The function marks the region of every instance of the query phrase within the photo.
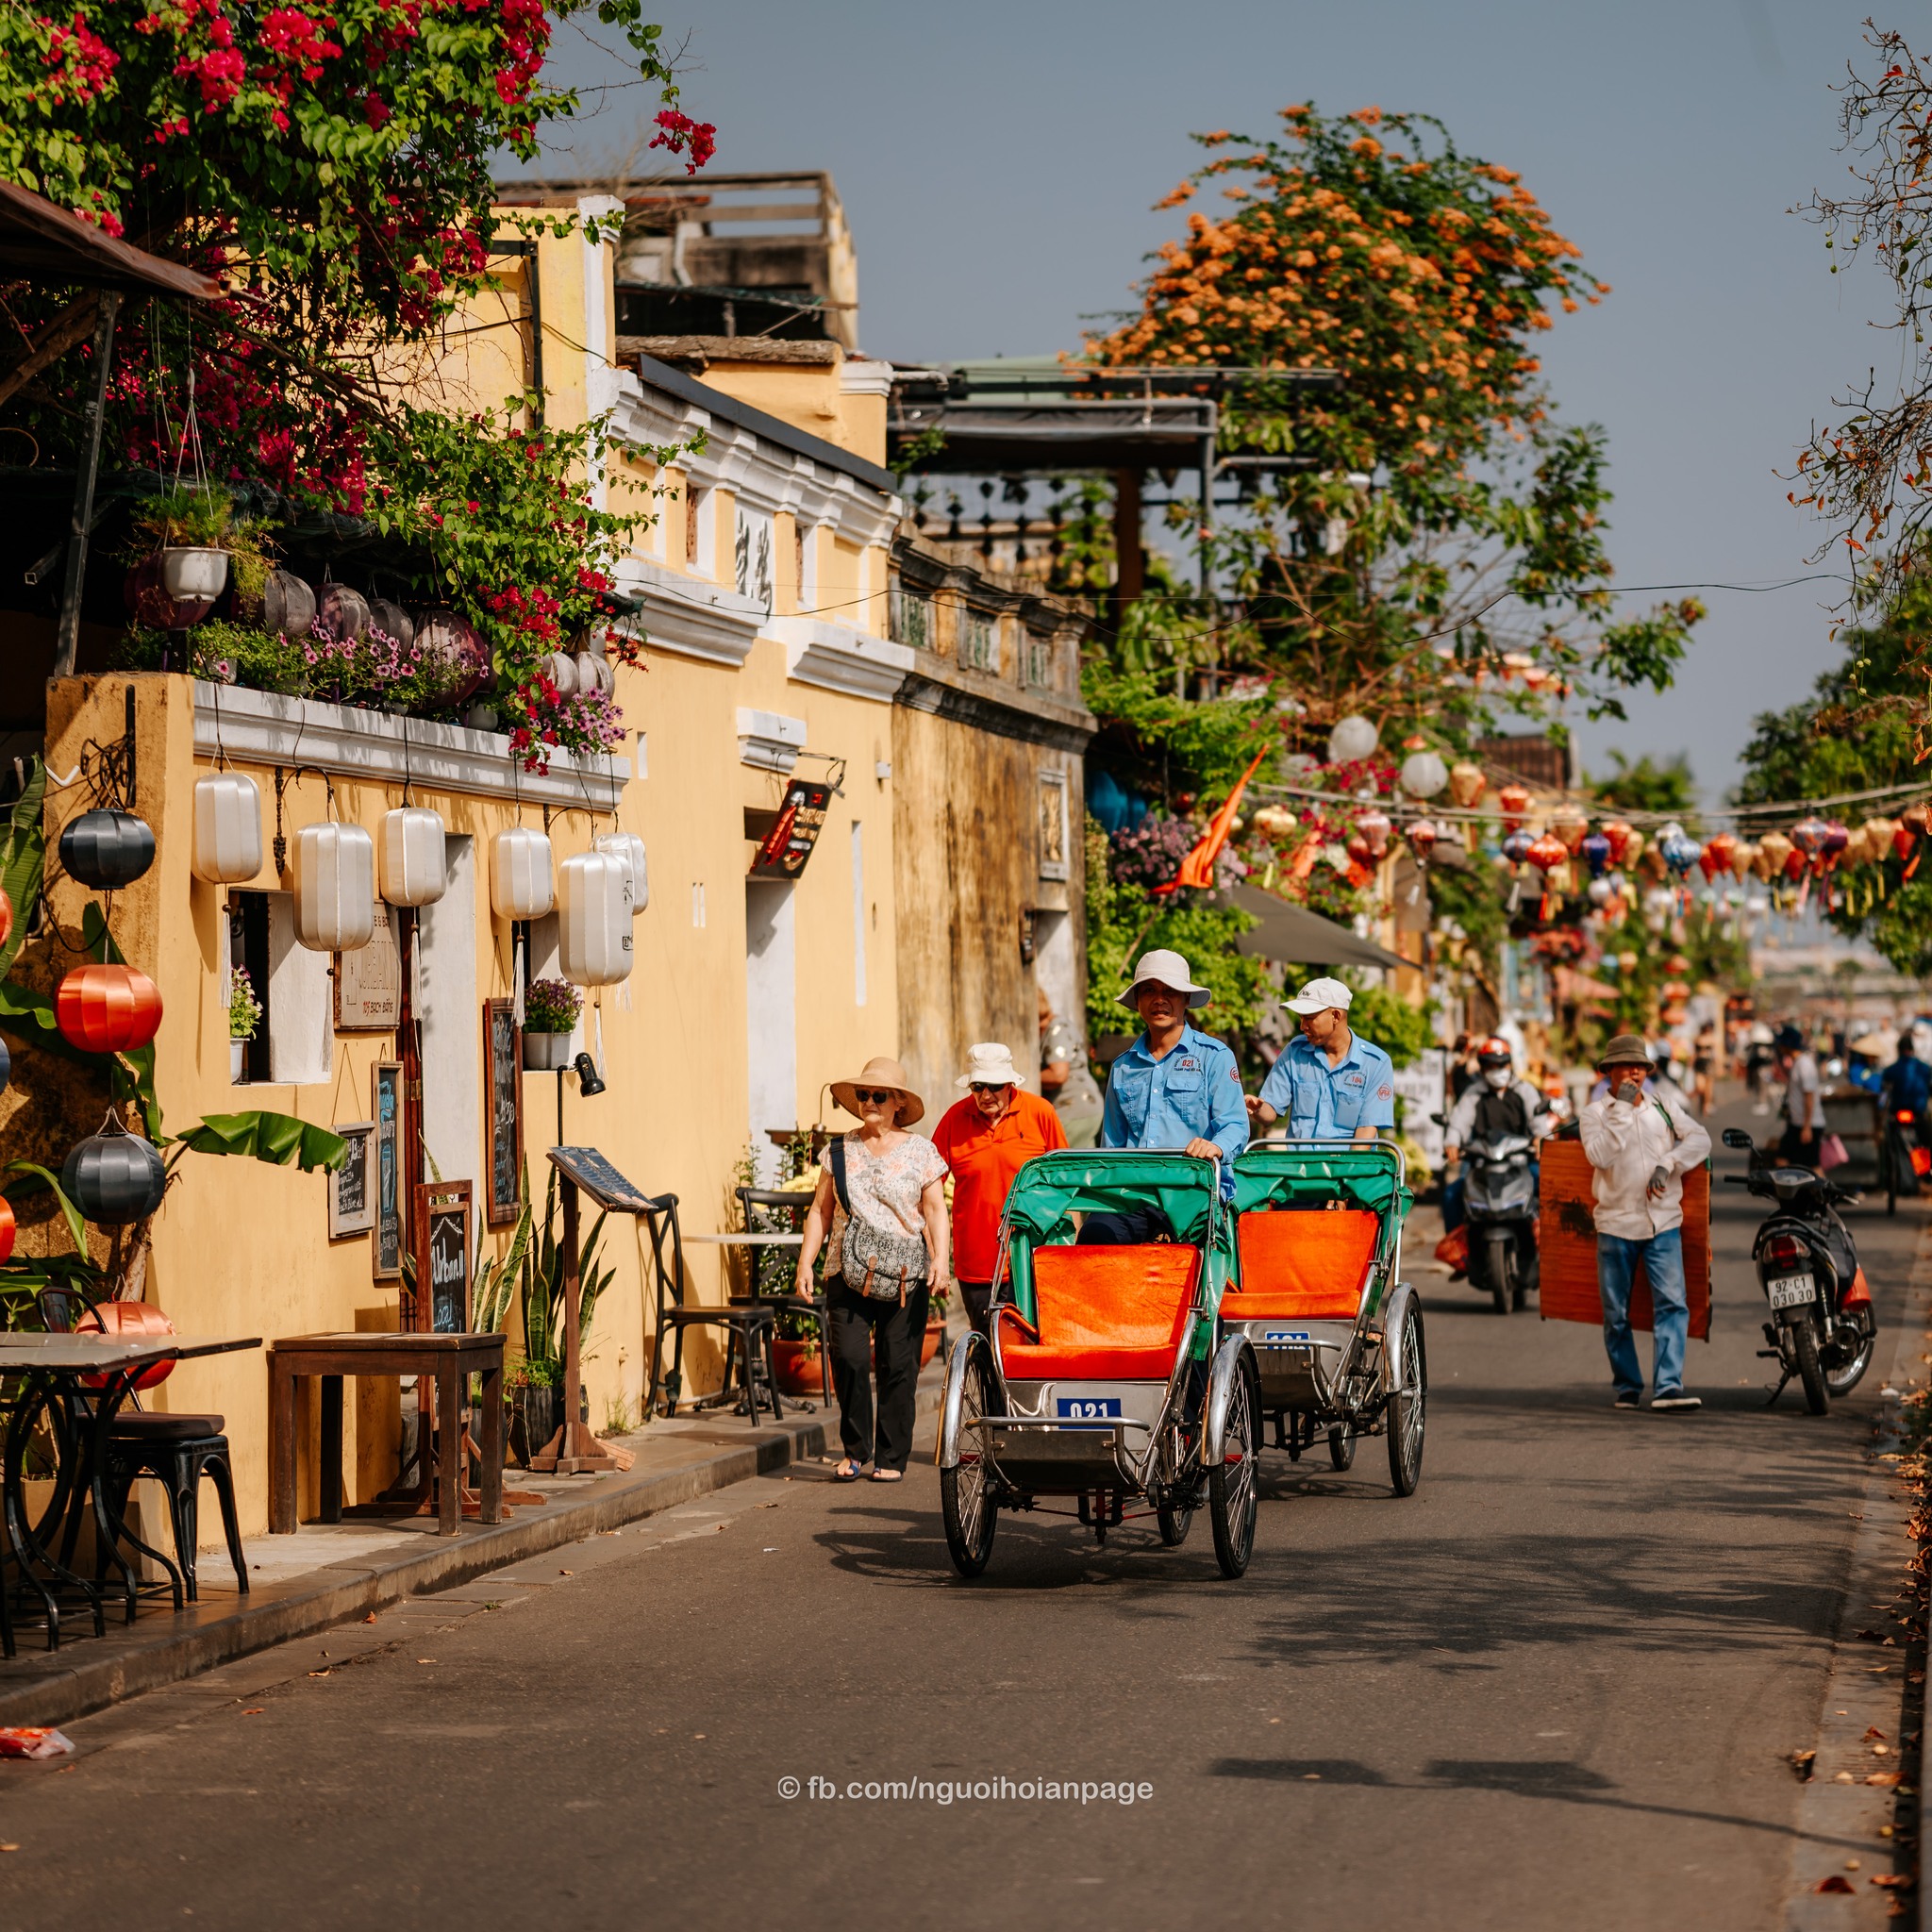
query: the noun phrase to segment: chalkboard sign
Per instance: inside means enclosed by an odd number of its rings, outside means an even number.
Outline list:
[[[794,879],[801,874],[812,852],[825,818],[833,789],[828,782],[793,778],[788,783],[784,802],[773,825],[760,844],[748,874],[754,879]]]
[[[465,1333],[469,1324],[471,1185],[469,1181],[419,1183],[415,1191],[415,1239],[412,1249],[417,1279],[416,1325],[440,1333]]]
[[[598,1150],[585,1147],[552,1147],[547,1158],[566,1176],[573,1181],[601,1208],[621,1212],[642,1213],[651,1208],[650,1199],[617,1171]]]
[[[333,1130],[347,1142],[348,1154],[343,1165],[330,1175],[328,1208],[328,1235],[331,1241],[368,1232],[375,1222],[375,1176],[372,1171],[372,1145],[375,1127],[373,1121],[351,1124],[337,1124]]]
[[[513,1223],[519,1214],[523,1157],[520,1065],[521,1041],[512,1001],[503,998],[484,1003],[487,1146],[485,1224],[497,1226]]]
[[[375,1213],[372,1250],[373,1277],[377,1280],[400,1279],[402,1269],[403,1205],[401,1194],[400,1141],[403,1094],[403,1069],[400,1062],[377,1062],[372,1070],[372,1111],[375,1117],[371,1158]]]

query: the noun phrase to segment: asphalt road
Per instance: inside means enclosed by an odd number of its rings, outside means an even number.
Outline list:
[[[1241,1921],[1277,1925],[1769,1927],[1778,1919],[1800,1788],[1784,1758],[1814,1735],[1868,1431],[1920,1225],[1919,1209],[1854,1218],[1887,1333],[1867,1385],[1823,1421],[1806,1418],[1795,1390],[1769,1412],[1748,1248],[1756,1204],[1717,1188],[1716,1341],[1691,1346],[1690,1381],[1707,1407],[1690,1417],[1615,1414],[1595,1330],[1494,1314],[1408,1256],[1428,1309],[1432,1399],[1422,1490],[1392,1500],[1379,1441],[1345,1477],[1270,1454],[1254,1566],[1239,1584],[1218,1577],[1205,1518],[1178,1553],[1130,1530],[1098,1553],[1071,1522],[1004,1520],[988,1576],[962,1586],[947,1566],[929,1465],[898,1489],[833,1487],[820,1470],[748,1484],[682,1510],[71,1726],[85,1754],[66,1767],[0,1766],[5,1920],[20,1926],[412,1927],[860,1926],[1173,1927]],[[998,1779],[1135,1786],[1136,1801],[786,1799],[779,1781]]]

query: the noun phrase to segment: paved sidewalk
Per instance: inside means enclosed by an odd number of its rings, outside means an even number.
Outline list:
[[[637,1457],[629,1473],[557,1477],[507,1469],[505,1488],[544,1494],[544,1504],[518,1507],[495,1526],[468,1522],[455,1538],[439,1537],[434,1516],[306,1524],[291,1536],[257,1536],[245,1544],[251,1591],[242,1597],[225,1552],[199,1556],[200,1601],[178,1615],[147,1600],[132,1627],[121,1623],[110,1606],[105,1638],[95,1638],[86,1618],[65,1617],[62,1647],[49,1654],[37,1624],[15,1628],[20,1654],[0,1663],[0,1725],[56,1724],[239,1657],[408,1599],[448,1590],[502,1567],[672,1507],[749,1478],[824,1456],[836,1440],[836,1420],[816,1403],[808,1415],[793,1402],[783,1421],[756,1428],[724,1411],[657,1420],[636,1434],[614,1438]],[[920,1413],[936,1407],[942,1375],[941,1357],[920,1378]]]

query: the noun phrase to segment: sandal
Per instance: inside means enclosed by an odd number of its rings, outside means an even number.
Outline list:
[[[875,1483],[898,1483],[904,1479],[904,1472],[881,1470],[875,1468],[870,1479]]]
[[[832,1480],[841,1483],[853,1483],[861,1479],[861,1470],[849,1458],[844,1458],[833,1472]]]

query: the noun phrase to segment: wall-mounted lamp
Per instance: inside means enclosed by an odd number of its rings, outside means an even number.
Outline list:
[[[574,1062],[581,1094],[586,1097],[593,1097],[606,1091],[607,1082],[598,1074],[592,1056],[587,1051],[578,1053]]]

